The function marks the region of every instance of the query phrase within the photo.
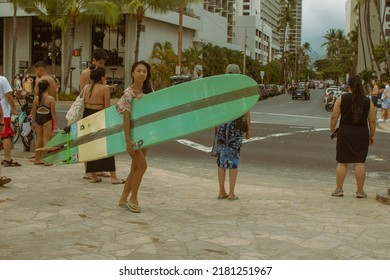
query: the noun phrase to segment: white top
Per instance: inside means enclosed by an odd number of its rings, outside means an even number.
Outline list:
[[[0,100],[3,111],[4,117],[10,117],[11,115],[11,107],[8,102],[4,95],[7,93],[12,93],[12,89],[8,81],[4,76],[0,76]]]

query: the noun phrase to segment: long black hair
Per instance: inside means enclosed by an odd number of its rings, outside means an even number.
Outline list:
[[[362,121],[363,117],[365,99],[366,99],[365,93],[362,85],[361,78],[358,76],[351,76],[348,81],[348,85],[350,88],[352,92],[352,105],[351,109],[352,113],[352,119],[354,123],[358,123]]]
[[[38,100],[40,105],[41,103],[43,98],[43,94],[49,87],[49,82],[46,80],[40,80],[38,84]]]
[[[96,83],[98,83],[102,77],[103,77],[106,75],[106,71],[104,67],[97,67],[94,65],[92,65],[89,67],[90,71],[90,79],[92,82],[92,84],[90,88],[90,96],[91,96],[93,89]]]
[[[142,65],[141,64],[145,66],[147,70],[147,76],[143,84],[142,90],[144,94],[151,93],[149,92],[153,92],[153,89],[151,85],[150,78],[151,80],[151,69],[150,64],[143,60],[139,61],[138,61],[133,64],[131,69],[131,73],[133,73],[138,65]],[[133,81],[134,81],[133,75],[132,77]]]

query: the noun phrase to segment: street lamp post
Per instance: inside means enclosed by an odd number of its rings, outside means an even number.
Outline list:
[[[77,67],[71,67],[70,70],[70,92],[72,92],[72,73],[75,69]]]

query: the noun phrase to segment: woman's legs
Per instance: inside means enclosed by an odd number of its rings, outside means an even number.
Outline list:
[[[143,176],[147,169],[147,163],[145,159],[145,156],[142,150],[139,150],[135,152],[136,153],[132,156],[133,162],[134,163],[136,163],[136,169],[133,174],[131,178],[130,177],[131,193],[130,200],[131,204],[134,204],[138,206],[138,192]]]
[[[236,197],[234,191],[237,177],[238,171],[238,169],[230,169],[229,172],[229,192],[228,199],[235,199]]]
[[[357,185],[357,192],[362,193],[364,193],[363,189],[365,181],[366,176],[366,172],[365,163],[355,163],[354,166],[356,183]]]
[[[220,167],[219,166],[217,170],[218,174],[219,189],[219,193],[218,197],[221,198],[225,198],[227,195],[225,188],[225,183],[226,169],[224,169]]]
[[[136,150],[135,155],[131,156],[132,158],[132,162],[130,172],[126,180],[124,188],[119,201],[119,206],[124,206],[127,202],[127,198],[131,192],[131,196],[130,200],[131,204],[138,205],[138,190],[144,174],[147,168],[147,164],[146,159],[147,149]]]
[[[36,124],[35,125],[35,132],[36,136],[35,149],[35,163],[39,163],[42,162],[41,151],[37,151],[38,148],[42,148],[43,146],[43,126]]]
[[[344,182],[346,177],[348,168],[348,164],[343,163],[339,163],[337,164],[336,173],[336,189],[342,189],[343,187]]]

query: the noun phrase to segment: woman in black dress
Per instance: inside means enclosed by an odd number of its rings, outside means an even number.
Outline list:
[[[343,186],[347,173],[348,163],[354,163],[355,177],[357,186],[357,190],[356,194],[358,198],[362,198],[367,197],[363,189],[365,180],[366,171],[365,162],[368,152],[369,145],[374,143],[375,130],[376,126],[376,109],[371,101],[365,94],[362,85],[361,80],[357,75],[348,79],[349,93],[343,95],[338,98],[334,106],[330,122],[330,129],[334,132],[338,120],[341,114],[340,122],[337,134],[336,157],[337,162],[336,175],[336,190],[330,195],[335,196],[343,196]]]

